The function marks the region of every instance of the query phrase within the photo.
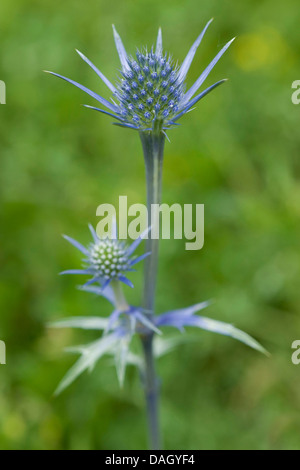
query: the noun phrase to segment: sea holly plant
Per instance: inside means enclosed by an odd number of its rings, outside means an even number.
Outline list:
[[[88,58],[78,51],[79,55],[94,71],[109,89],[112,96],[110,101],[75,81],[53,72],[48,72],[76,86],[100,103],[102,107],[87,105],[85,106],[112,117],[117,126],[137,131],[141,140],[145,160],[148,216],[148,229],[130,245],[118,239],[116,223],[112,220],[110,234],[102,237],[90,226],[92,241],[87,247],[69,237],[64,237],[84,255],[83,268],[69,270],[62,273],[88,276],[86,282],[80,288],[84,291],[106,298],[112,306],[112,311],[108,317],[75,317],[56,321],[52,326],[98,330],[102,332],[98,340],[86,345],[69,348],[70,352],[78,353],[80,357],[60,383],[56,392],[60,393],[84,371],[93,369],[96,362],[105,354],[114,355],[119,383],[124,381],[126,365],[131,364],[140,369],[145,391],[150,448],[155,449],[161,448],[158,415],[159,386],[155,368],[155,358],[171,350],[177,341],[162,338],[164,327],[173,327],[183,331],[186,326],[194,327],[232,337],[260,352],[267,354],[266,350],[249,335],[230,324],[199,315],[200,311],[209,306],[210,302],[206,301],[188,307],[155,314],[155,300],[159,239],[151,237],[151,233],[158,233],[158,220],[151,221],[151,204],[160,204],[164,146],[168,129],[178,125],[177,121],[193,108],[201,99],[225,81],[220,80],[199,92],[208,75],[231,44],[233,39],[223,47],[190,87],[186,87],[186,78],[196,52],[211,21],[210,19],[192,46],[182,64],[178,66],[163,49],[161,29],[159,30],[155,47],[136,50],[135,56],[128,55],[120,37],[113,26],[114,38],[121,64],[119,81],[113,85]],[[144,259],[144,289],[142,306],[134,306],[127,303],[122,286],[133,287],[129,273]],[[140,338],[143,350],[143,359],[130,350],[131,340],[135,334]],[[145,251],[143,255],[136,257],[135,250],[145,238]]]

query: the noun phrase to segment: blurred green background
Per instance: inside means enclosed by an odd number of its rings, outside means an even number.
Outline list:
[[[146,447],[144,400],[136,371],[129,368],[124,388],[120,389],[110,360],[100,360],[92,374],[84,374],[58,398],[53,398],[53,390],[76,358],[63,352],[64,347],[93,340],[95,333],[46,329],[45,322],[71,315],[109,315],[110,305],[76,289],[78,278],[57,276],[61,270],[80,266],[80,255],[60,237],[62,232],[88,243],[87,222],[96,223],[95,208],[105,202],[116,204],[120,195],[128,195],[129,203],[145,202],[144,167],[138,134],[111,126],[110,119],[79,105],[96,103],[69,84],[42,73],[43,69],[53,70],[79,81],[108,98],[105,86],[73,50],[78,47],[112,80],[116,77],[119,64],[110,26],[114,22],[129,52],[154,42],[159,25],[163,28],[164,47],[180,62],[208,19],[215,16],[189,72],[189,86],[230,37],[239,36],[208,78],[207,85],[227,76],[231,80],[204,99],[193,112],[182,118],[180,128],[170,131],[165,153],[163,202],[205,203],[205,247],[199,251],[184,251],[184,240],[162,241],[157,302],[157,311],[181,307],[213,297],[216,301],[204,314],[233,323],[255,337],[273,354],[270,360],[232,339],[189,329],[190,339],[157,363],[162,383],[161,416],[165,449],[300,449],[300,368],[291,363],[291,342],[300,337],[299,240],[300,189],[299,184],[299,107],[291,103],[291,82],[300,78],[299,61],[300,46],[298,2],[259,1],[173,0],[108,1],[2,0],[0,8],[0,77],[7,85],[7,104],[0,106],[0,168],[1,222],[0,338],[7,344],[7,365],[0,366],[0,449],[140,449]],[[140,302],[141,272],[131,275],[137,289],[126,292],[132,302]]]

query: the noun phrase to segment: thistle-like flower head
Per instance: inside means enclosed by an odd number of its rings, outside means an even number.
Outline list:
[[[115,42],[121,63],[120,80],[115,87],[90,60],[77,50],[81,57],[97,74],[107,86],[113,94],[112,102],[108,101],[101,96],[82,85],[61,75],[49,72],[69,82],[84,91],[103,105],[107,110],[92,106],[86,105],[85,106],[109,115],[117,120],[117,125],[141,131],[149,131],[158,128],[162,130],[175,125],[177,120],[187,112],[202,98],[225,80],[221,80],[212,85],[194,97],[194,96],[218,61],[230,45],[233,40],[229,41],[200,75],[194,84],[186,91],[185,79],[197,49],[208,27],[212,20],[210,20],[192,46],[180,68],[175,64],[167,53],[163,51],[161,30],[159,29],[155,50],[153,46],[150,51],[144,50],[137,50],[135,57],[128,56],[121,39],[113,26]]]
[[[104,288],[112,281],[120,281],[132,287],[134,286],[128,278],[124,275],[128,272],[134,271],[133,266],[150,254],[146,253],[138,257],[134,257],[133,253],[148,231],[148,229],[129,246],[124,241],[118,240],[116,226],[114,223],[111,237],[100,238],[91,225],[89,227],[94,241],[86,247],[75,240],[65,235],[64,238],[83,253],[85,257],[83,261],[84,265],[84,269],[75,269],[64,271],[60,274],[85,274],[93,277],[85,284],[88,285],[97,282]]]
[[[107,279],[115,280],[123,273],[129,269],[129,258],[124,243],[120,242],[117,240],[111,240],[107,238],[107,239],[97,241],[90,245],[88,262],[89,264],[101,279],[109,280]]]
[[[128,67],[127,71],[122,72],[122,79],[117,92],[122,110],[122,116],[135,125],[147,128],[152,128],[153,119],[161,121],[168,121],[178,113],[179,108],[184,92],[184,86],[182,81],[178,77],[178,70],[170,58],[167,54],[161,55],[154,53],[152,48],[151,53],[137,51],[136,58],[128,58],[127,63]]]

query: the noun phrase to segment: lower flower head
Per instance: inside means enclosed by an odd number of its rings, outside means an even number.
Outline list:
[[[84,269],[74,269],[65,271],[60,274],[84,274],[93,276],[86,284],[87,285],[97,282],[101,284],[104,289],[111,281],[120,281],[132,287],[134,286],[128,278],[124,274],[134,270],[132,267],[151,253],[146,253],[138,257],[134,256],[133,253],[142,240],[144,236],[148,233],[148,229],[129,246],[123,241],[117,240],[117,233],[116,226],[114,223],[112,237],[100,238],[97,234],[92,226],[89,226],[93,238],[93,242],[86,247],[81,244],[72,238],[65,236],[63,237],[82,252],[86,256],[83,260],[84,265]]]
[[[95,243],[91,244],[89,251],[90,255],[89,258],[89,265],[93,267],[99,278],[107,280],[113,280],[118,279],[119,276],[130,268],[130,261],[127,253],[125,244],[117,240],[112,240],[108,239],[100,240]]]

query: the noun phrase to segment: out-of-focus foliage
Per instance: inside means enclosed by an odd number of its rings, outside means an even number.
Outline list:
[[[79,264],[79,256],[60,236],[64,232],[83,242],[88,241],[87,222],[96,223],[95,208],[103,202],[117,203],[119,195],[128,194],[130,204],[145,201],[144,166],[138,134],[111,126],[108,118],[79,106],[83,103],[94,104],[81,91],[41,72],[46,69],[62,73],[109,97],[99,79],[75,53],[74,47],[85,53],[111,79],[116,78],[119,65],[110,25],[115,22],[128,50],[153,43],[159,25],[163,27],[164,46],[180,61],[210,16],[215,17],[190,69],[189,84],[193,82],[214,55],[234,34],[239,37],[215,68],[207,84],[228,76],[231,80],[199,103],[196,110],[184,117],[179,128],[170,132],[165,154],[163,202],[205,203],[205,247],[200,251],[185,251],[183,240],[162,241],[157,303],[159,313],[214,297],[215,302],[204,315],[235,324],[258,339],[272,354],[271,360],[230,339],[204,332],[190,332],[191,341],[185,342],[158,363],[162,383],[161,416],[166,449],[299,449],[300,417],[299,368],[291,363],[291,342],[300,337],[299,155],[300,141],[299,127],[300,107],[291,103],[291,83],[299,78],[300,36],[296,2],[191,0],[96,1],[2,0],[0,8],[0,79],[7,83],[7,105],[0,105],[0,167],[1,225],[0,336],[7,344],[7,365],[0,367],[0,449],[134,449],[146,447],[143,394],[134,368],[128,371],[124,389],[120,390],[110,360],[99,362],[92,375],[86,374],[56,399],[52,391],[76,357],[62,353],[64,347],[95,339],[94,332],[47,330],[44,323],[70,315],[109,315],[107,303],[75,289],[76,278],[58,278],[57,272]],[[140,302],[141,274],[133,273],[136,290],[125,289],[131,302]]]

